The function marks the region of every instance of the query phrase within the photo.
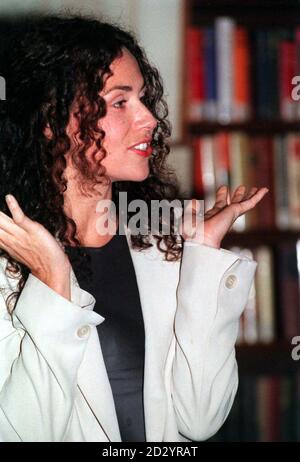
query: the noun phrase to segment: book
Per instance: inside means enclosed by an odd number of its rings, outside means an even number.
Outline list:
[[[300,331],[300,297],[299,282],[300,254],[297,250],[296,243],[291,241],[282,241],[277,247],[277,256],[278,278],[277,276],[279,302],[281,318],[282,335],[289,343],[293,337],[299,335]]]
[[[260,342],[265,343],[270,343],[276,340],[275,309],[274,280],[274,262],[271,248],[266,246],[260,246],[254,249],[254,258],[257,262],[257,267],[255,277],[258,326],[258,337]]]
[[[218,17],[215,21],[216,45],[216,57],[217,79],[217,113],[218,121],[222,123],[229,123],[233,118],[233,74],[234,66],[233,55],[233,49],[234,31],[235,23],[233,19],[229,17]]]

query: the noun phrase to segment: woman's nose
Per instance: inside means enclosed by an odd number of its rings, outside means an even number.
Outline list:
[[[152,131],[155,129],[158,123],[157,119],[155,117],[152,113],[147,107],[143,105],[143,107],[141,108],[137,118],[137,122],[141,128],[145,128]]]

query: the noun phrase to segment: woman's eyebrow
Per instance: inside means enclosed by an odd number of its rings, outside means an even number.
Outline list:
[[[112,91],[115,90],[122,90],[128,92],[133,91],[133,88],[131,86],[121,85],[116,85],[109,89],[105,92],[104,91],[104,95],[106,95]]]
[[[133,87],[126,85],[116,85],[104,92],[104,96],[113,91],[114,90],[122,90],[128,92],[129,92],[133,91]],[[144,83],[140,91],[142,91],[144,89],[145,85]]]

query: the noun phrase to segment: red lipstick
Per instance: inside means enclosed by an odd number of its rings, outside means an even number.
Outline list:
[[[147,138],[138,141],[128,149],[139,155],[143,157],[148,157],[152,155],[153,149],[150,145],[151,141],[151,138],[147,137]],[[147,143],[147,147],[148,146],[146,150],[141,150],[134,147],[137,146],[141,144],[144,144]]]
[[[131,148],[130,150],[139,155],[143,157],[147,157],[151,156],[152,152],[153,152],[153,148],[150,146],[149,146],[146,151]]]

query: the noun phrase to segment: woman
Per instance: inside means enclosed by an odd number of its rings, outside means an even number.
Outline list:
[[[150,232],[150,215],[148,222],[148,234],[133,233],[127,222],[121,227],[120,210],[110,232],[99,232],[97,222],[104,212],[96,208],[107,200],[119,207],[120,192],[127,194],[128,202],[139,199],[150,205],[153,200],[174,200],[178,192],[175,179],[165,164],[169,149],[164,141],[170,134],[160,77],[132,36],[118,27],[88,18],[51,16],[23,25],[12,42],[6,62],[7,100],[1,107],[0,171],[1,175],[0,214],[1,282],[2,294],[0,309],[0,440],[5,441],[183,441],[207,439],[219,429],[229,413],[237,388],[238,379],[234,348],[238,327],[238,319],[245,305],[257,263],[220,248],[221,241],[237,217],[254,207],[268,190],[253,188],[249,192],[242,186],[230,195],[226,185],[218,189],[215,206],[206,213],[203,233],[188,228],[185,220],[181,227],[182,239],[178,239],[173,212],[170,234]]]

